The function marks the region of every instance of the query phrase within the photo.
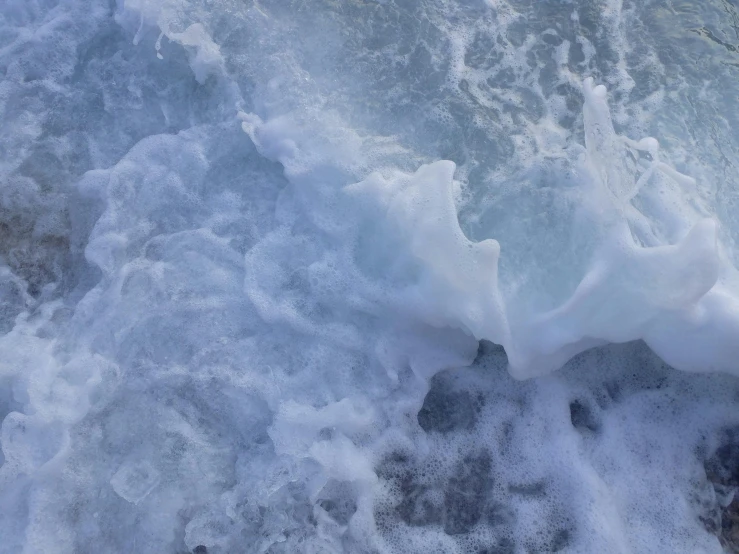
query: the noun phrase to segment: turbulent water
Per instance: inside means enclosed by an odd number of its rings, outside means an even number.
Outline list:
[[[739,5],[730,0],[1,0],[0,22],[0,552],[9,554],[124,553],[477,553],[721,553],[739,546],[739,369]]]

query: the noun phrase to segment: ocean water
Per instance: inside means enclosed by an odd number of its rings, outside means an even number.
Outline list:
[[[739,308],[739,4],[725,0],[2,0],[0,15],[0,552],[9,554],[470,553],[478,554],[599,553],[717,554],[739,550]]]

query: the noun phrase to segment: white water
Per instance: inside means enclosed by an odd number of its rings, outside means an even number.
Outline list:
[[[726,429],[739,424],[739,308],[736,109],[727,98],[736,79],[730,22],[739,17],[732,4],[548,2],[316,2],[203,0],[7,1],[0,9],[0,401],[0,553],[221,552],[619,552],[722,552],[718,538],[705,528],[721,505],[702,468]]]

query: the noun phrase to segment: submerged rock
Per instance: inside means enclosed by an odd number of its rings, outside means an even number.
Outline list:
[[[426,432],[448,433],[457,430],[470,430],[476,425],[479,406],[470,392],[449,390],[449,385],[441,380],[434,380],[431,387],[417,416],[419,424]]]
[[[492,463],[489,453],[484,453],[477,456],[468,456],[458,468],[458,473],[449,481],[444,493],[444,531],[449,535],[467,533],[480,520],[486,500],[492,485],[491,469]]]
[[[722,546],[727,553],[734,554],[739,553],[739,498],[736,493],[739,486],[739,427],[725,431],[723,443],[704,464],[707,479],[713,485],[717,500],[718,508],[718,517],[707,519],[701,518],[708,531],[717,535]]]

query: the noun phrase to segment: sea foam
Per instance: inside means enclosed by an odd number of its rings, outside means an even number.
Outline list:
[[[199,0],[9,1],[0,10],[0,418],[0,553],[155,553],[436,552],[719,553],[730,534],[733,486],[720,465],[736,446],[739,315],[733,117],[720,93],[731,88],[731,55],[698,24],[721,25],[725,6],[707,2],[691,12],[647,6],[506,2],[243,2]],[[702,52],[709,67],[696,69],[690,52]]]

